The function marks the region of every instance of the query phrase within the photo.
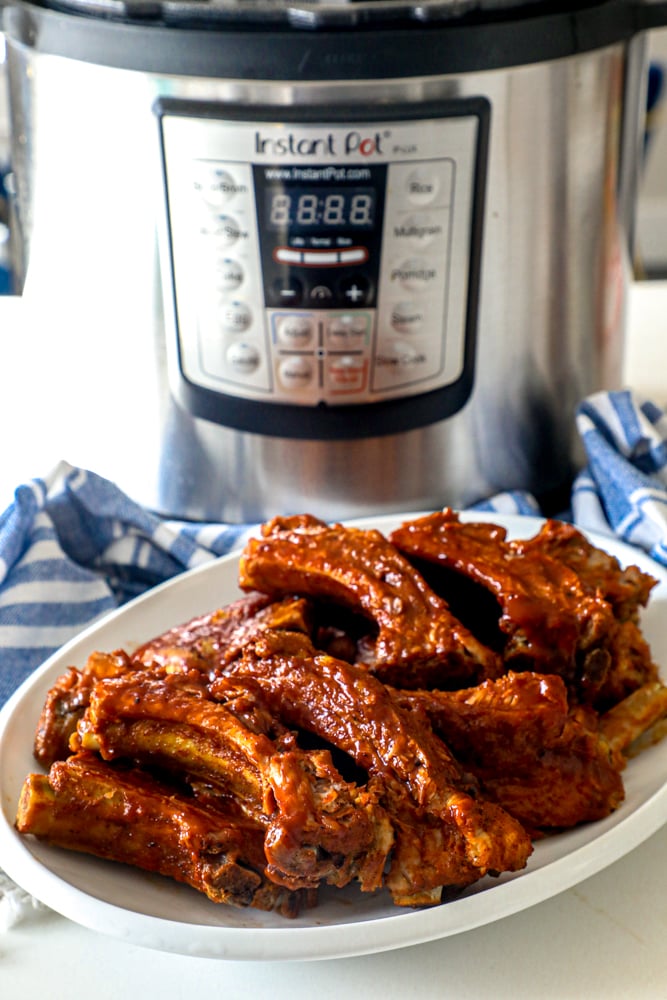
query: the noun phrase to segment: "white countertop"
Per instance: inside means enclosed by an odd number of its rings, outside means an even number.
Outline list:
[[[71,1000],[78,995],[110,1000],[159,997],[168,1000],[194,996],[283,1000],[358,998],[479,998],[615,1000],[667,997],[667,828],[662,829],[623,859],[572,889],[502,921],[430,944],[367,957],[303,963],[241,963],[192,958],[150,951],[86,930],[50,912],[0,935],[0,995],[25,1000]],[[56,433],[39,415],[51,381],[48,360],[35,372],[34,358],[28,358],[23,333],[34,319],[19,300],[0,301],[0,346],[5,360],[0,370],[0,417],[4,431],[0,461],[0,507],[6,506],[17,483],[48,472],[60,458]],[[626,361],[626,384],[659,403],[667,402],[667,283],[635,285],[630,300],[630,331]],[[6,430],[16,425],[16,436]]]

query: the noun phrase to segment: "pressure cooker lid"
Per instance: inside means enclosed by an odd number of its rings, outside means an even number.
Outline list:
[[[127,21],[154,19],[177,25],[213,25],[233,22],[244,23],[274,21],[309,22],[314,26],[407,19],[424,21],[433,20],[455,21],[474,20],[495,14],[513,12],[515,16],[530,8],[553,6],[553,0],[423,0],[419,3],[408,3],[403,0],[38,0],[38,5],[47,8]],[[573,5],[560,3],[559,9]]]
[[[538,0],[422,0],[412,3],[401,0],[34,0],[29,6],[129,23],[159,22],[166,25],[185,27],[205,27],[281,23],[297,27],[319,28],[372,25],[405,22],[436,22],[461,25],[504,23],[543,14],[567,18],[574,12],[604,8],[604,17],[611,22],[634,8],[651,7],[651,0]]]
[[[113,67],[152,73],[250,80],[288,80],[391,79],[474,72],[560,59],[629,40],[642,30],[667,24],[667,0],[419,0],[413,3],[402,0],[0,0],[5,3],[3,23],[9,45],[19,44],[33,50]]]

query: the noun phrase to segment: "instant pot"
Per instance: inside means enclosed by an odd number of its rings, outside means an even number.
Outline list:
[[[646,31],[667,23],[667,3],[647,0],[428,0],[412,5],[393,0],[60,0],[9,4],[4,13],[11,105],[15,269],[25,297],[44,304],[42,336],[49,339],[65,457],[113,479],[132,496],[160,513],[197,520],[247,521],[304,509],[328,518],[451,505],[462,506],[504,489],[526,488],[549,510],[563,503],[579,460],[573,413],[583,395],[618,383],[643,123]]]

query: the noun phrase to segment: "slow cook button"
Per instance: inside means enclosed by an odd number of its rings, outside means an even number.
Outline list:
[[[375,366],[382,372],[382,377],[393,376],[404,378],[407,374],[414,375],[426,364],[427,360],[425,353],[413,345],[404,341],[396,340],[386,345],[385,349],[378,352],[375,358]]]
[[[245,342],[236,342],[228,347],[226,354],[226,362],[236,375],[250,375],[254,373],[260,365],[261,359],[260,354],[256,347]]]
[[[299,391],[307,388],[313,381],[315,370],[313,361],[309,358],[298,356],[291,356],[281,360],[278,366],[278,378],[283,389],[290,391]]]
[[[221,324],[225,332],[232,333],[241,333],[246,331],[252,325],[252,314],[250,309],[245,303],[233,301],[223,304],[220,310],[220,318]]]

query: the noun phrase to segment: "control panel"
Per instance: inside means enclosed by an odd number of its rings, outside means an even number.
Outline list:
[[[206,393],[206,416],[215,410],[213,397],[294,407],[324,408],[375,403],[443,390],[459,382],[470,360],[472,297],[476,292],[471,267],[478,235],[481,110],[462,101],[435,116],[380,120],[320,122],[231,119],[183,102],[163,101],[159,108],[166,188],[170,286],[173,292],[174,326],[173,363],[196,405],[197,389]]]

